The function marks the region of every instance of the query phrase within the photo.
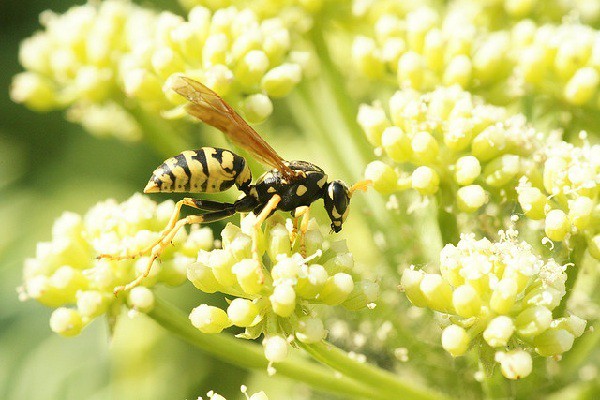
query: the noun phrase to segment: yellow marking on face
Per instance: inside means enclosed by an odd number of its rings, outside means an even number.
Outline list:
[[[269,187],[267,190],[268,193],[275,193],[276,191],[277,190],[273,187]]]
[[[323,175],[323,176],[318,182],[317,180],[317,184],[319,187],[323,187],[327,181],[328,177],[327,175]]]
[[[300,196],[304,195],[307,191],[308,190],[306,186],[304,185],[298,185],[297,189],[296,190],[296,195],[300,197]]]

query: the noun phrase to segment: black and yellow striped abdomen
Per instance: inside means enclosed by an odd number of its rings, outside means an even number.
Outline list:
[[[188,150],[168,159],[155,170],[144,191],[145,193],[162,192],[212,193],[224,191],[235,184],[240,190],[245,191],[250,184],[252,179],[251,173],[244,158],[235,154],[229,150],[210,147],[203,147],[198,150]]]

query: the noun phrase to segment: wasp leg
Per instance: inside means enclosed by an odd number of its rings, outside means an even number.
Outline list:
[[[223,203],[215,201],[198,199],[189,199],[194,203],[193,207],[203,210],[208,211],[220,211],[228,209],[234,207],[234,203]]]
[[[124,290],[129,290],[139,285],[150,272],[154,261],[158,259],[164,250],[171,242],[179,230],[186,225],[191,224],[209,223],[224,219],[236,213],[236,209],[232,207],[225,210],[217,211],[201,215],[191,215],[176,221],[169,231],[165,230],[161,236],[161,240],[151,248],[151,256],[143,273],[126,285],[116,287],[113,291],[115,295]]]
[[[168,223],[161,233],[160,238],[145,247],[136,253],[123,255],[121,256],[109,254],[101,254],[97,256],[97,259],[106,258],[113,260],[117,260],[132,259],[138,258],[149,252],[157,245],[162,242],[165,234],[171,230],[179,219],[181,209],[183,205],[189,206],[194,208],[198,208],[195,203],[195,199],[189,198],[185,198],[175,203],[175,208],[170,218]]]
[[[258,244],[259,232],[261,228],[263,223],[277,208],[278,204],[281,200],[281,198],[278,194],[274,194],[271,198],[262,209],[258,215],[254,224],[253,234],[252,249],[252,254],[254,259],[260,262],[260,257],[258,253]]]
[[[293,221],[292,240],[295,240],[298,235],[298,229],[301,231],[299,236],[300,242],[300,253],[302,257],[306,257],[305,235],[308,229],[308,225],[310,217],[310,210],[309,206],[301,206],[296,208],[293,212]],[[300,223],[300,219],[303,215],[303,218]]]

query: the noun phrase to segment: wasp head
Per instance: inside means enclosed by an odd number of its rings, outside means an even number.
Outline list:
[[[331,227],[333,231],[337,233],[342,229],[342,225],[348,215],[350,199],[351,195],[348,186],[342,181],[337,180],[328,184],[325,188],[325,192],[323,196],[325,208],[332,222]]]

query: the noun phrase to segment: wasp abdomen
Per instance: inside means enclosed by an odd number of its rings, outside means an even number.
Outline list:
[[[214,193],[224,191],[235,184],[240,190],[245,191],[250,184],[252,179],[251,173],[244,158],[235,154],[229,150],[210,147],[204,147],[198,150],[188,150],[168,159],[155,170],[144,191],[145,193],[162,192]]]

